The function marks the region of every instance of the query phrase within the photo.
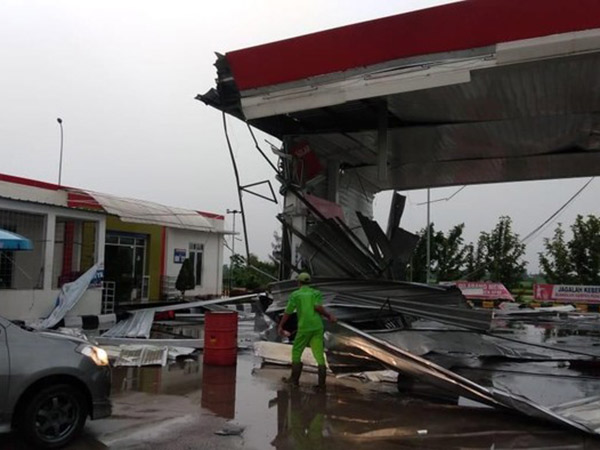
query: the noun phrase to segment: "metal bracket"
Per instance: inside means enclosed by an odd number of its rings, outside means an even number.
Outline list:
[[[256,196],[265,200],[278,204],[276,196],[270,180],[264,180],[262,181],[242,186],[239,186],[239,189],[243,191]],[[263,184],[267,184],[269,188],[271,194],[271,198],[259,193],[249,189],[247,189],[251,187],[263,185]]]

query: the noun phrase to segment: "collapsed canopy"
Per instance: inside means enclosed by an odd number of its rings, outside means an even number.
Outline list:
[[[406,189],[479,183],[589,176],[600,173],[598,112],[600,108],[600,5],[596,0],[527,0],[471,0],[366,22],[237,51],[219,57],[217,86],[197,99],[237,117],[291,144],[304,141],[317,156],[324,169],[333,159],[368,182],[370,190]]]

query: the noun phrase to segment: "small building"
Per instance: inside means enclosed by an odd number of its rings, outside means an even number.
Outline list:
[[[16,232],[30,239],[35,246],[32,252],[14,252],[0,251],[0,315],[12,319],[35,319],[47,316],[53,308],[60,288],[63,284],[74,280],[97,262],[104,265],[104,289],[89,289],[70,314],[76,315],[99,314],[109,305],[110,309],[120,304],[161,300],[176,296],[175,281],[184,260],[191,257],[196,279],[196,288],[185,293],[191,296],[213,297],[222,295],[222,278],[224,235],[224,215],[170,207],[151,202],[125,198],[13,176],[0,174],[0,228]]]

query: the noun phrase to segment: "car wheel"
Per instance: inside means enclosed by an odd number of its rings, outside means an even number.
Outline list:
[[[60,448],[67,444],[80,433],[85,423],[88,413],[88,407],[85,397],[79,389],[66,384],[61,384],[44,388],[34,394],[30,399],[19,419],[19,428],[25,438],[37,447],[48,448]]]

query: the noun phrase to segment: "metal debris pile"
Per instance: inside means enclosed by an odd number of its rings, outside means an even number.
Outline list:
[[[374,361],[380,364],[380,369],[391,369],[410,379],[429,384],[443,391],[445,396],[454,395],[458,404],[459,397],[464,397],[489,406],[511,410],[533,417],[594,434],[600,432],[600,396],[589,397],[548,407],[538,404],[523,396],[504,389],[493,387],[485,387],[437,364],[345,324],[338,324],[328,335],[328,362],[333,371],[347,371],[349,361],[354,361],[356,366],[362,366],[366,357],[372,365]]]
[[[312,271],[322,277],[341,277],[374,280],[378,279],[401,280],[406,278],[405,269],[420,237],[405,230],[399,226],[405,204],[406,198],[396,193],[393,198],[390,218],[386,233],[381,229],[377,222],[364,216],[359,212],[355,212],[360,224],[360,230],[353,230],[345,222],[340,214],[330,214],[328,218],[308,197],[297,193],[298,197],[317,220],[309,229],[306,235],[280,216],[279,218],[287,229],[301,239],[302,243],[298,250],[305,262],[311,267]],[[369,245],[364,244],[365,237]]]

